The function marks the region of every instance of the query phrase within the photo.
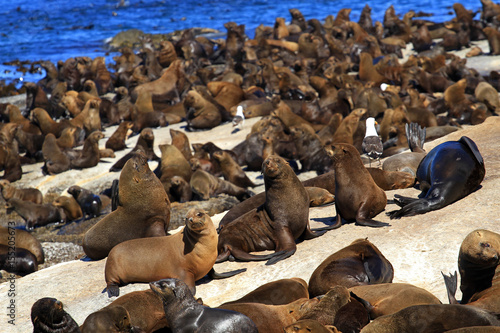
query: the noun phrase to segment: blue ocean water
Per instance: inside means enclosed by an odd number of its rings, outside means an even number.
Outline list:
[[[288,11],[291,7],[299,9],[307,19],[315,18],[323,21],[328,15],[336,16],[338,11],[343,8],[352,8],[350,20],[357,21],[363,7],[367,4],[372,8],[372,19],[382,21],[385,10],[393,3],[381,0],[354,2],[346,0],[322,1],[291,0],[287,1],[269,0],[185,0],[181,1],[161,0],[104,0],[82,1],[52,0],[12,0],[0,2],[0,80],[15,81],[25,80],[36,81],[44,76],[44,73],[24,75],[13,66],[3,64],[14,60],[27,61],[48,60],[55,62],[77,56],[88,56],[92,58],[106,55],[105,41],[121,31],[133,28],[139,29],[147,33],[165,33],[192,27],[203,27],[217,29],[225,33],[224,23],[231,21],[245,25],[247,35],[252,39],[256,27],[261,24],[273,27],[276,17],[283,17],[288,21],[291,17]],[[461,2],[465,8],[476,11],[482,7],[480,1],[425,0],[413,1],[403,0],[393,4],[397,14],[401,16],[411,9],[434,14],[426,19],[441,23],[455,16],[451,6],[456,2]],[[107,54],[108,64],[110,63],[112,54]]]

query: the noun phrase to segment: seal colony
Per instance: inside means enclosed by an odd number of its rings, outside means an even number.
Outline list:
[[[499,12],[491,2],[483,1],[483,13],[492,12],[478,20],[460,5],[453,6],[457,17],[444,25],[427,22],[410,12],[400,19],[392,6],[388,8],[383,22],[372,23],[367,5],[357,23],[349,20],[350,10],[345,9],[321,22],[313,18],[306,22],[300,12],[291,9],[292,21],[288,26],[280,18],[274,28],[260,26],[253,41],[246,38],[244,26],[228,21],[226,42],[218,42],[197,36],[187,29],[181,38],[156,45],[152,40],[144,39],[143,51],[137,55],[124,46],[108,71],[100,59],[74,58],[61,63],[56,77],[50,73],[28,94],[26,106],[21,115],[2,112],[0,164],[5,171],[4,177],[15,185],[22,164],[44,161],[46,173],[68,175],[71,168],[93,168],[87,163],[75,164],[84,151],[93,151],[92,157],[101,156],[95,145],[102,138],[100,129],[130,121],[119,133],[122,138],[129,127],[134,133],[152,131],[149,127],[161,127],[186,119],[186,131],[210,129],[231,121],[239,108],[246,118],[260,117],[246,139],[231,149],[222,149],[207,140],[187,152],[185,139],[173,144],[179,152],[172,164],[166,143],[158,143],[163,148],[160,166],[153,173],[147,160],[156,159],[152,138],[149,145],[137,146],[120,173],[118,195],[112,195],[118,208],[107,215],[88,231],[82,241],[88,258],[98,260],[108,256],[105,278],[113,296],[121,283],[150,280],[153,291],[166,299],[169,285],[179,287],[179,283],[151,282],[165,277],[164,272],[136,280],[128,278],[137,271],[135,259],[141,264],[148,255],[147,246],[130,244],[162,243],[168,236],[172,179],[179,176],[187,184],[201,184],[192,176],[200,169],[213,177],[224,177],[239,184],[245,196],[252,196],[247,188],[257,184],[245,177],[245,170],[263,170],[267,198],[262,205],[224,225],[218,236],[218,249],[203,266],[203,273],[187,277],[183,271],[178,278],[188,285],[180,287],[181,304],[194,305],[194,298],[183,290],[194,291],[194,281],[206,274],[208,265],[218,253],[219,259],[262,260],[279,265],[297,251],[296,240],[311,239],[320,234],[309,229],[310,192],[299,182],[295,173],[313,170],[319,174],[323,187],[335,196],[336,224],[325,229],[339,228],[342,218],[360,225],[391,227],[372,219],[386,208],[387,196],[364,166],[360,156],[367,118],[376,118],[386,157],[414,146],[406,132],[407,124],[414,123],[427,128],[437,128],[435,136],[442,136],[449,128],[482,123],[488,117],[497,115],[498,95],[486,93],[498,89],[498,72],[482,76],[449,51],[459,49],[485,37]],[[346,279],[361,272],[363,282],[391,282],[393,267],[377,250],[374,259],[359,249],[339,262],[348,262],[345,276],[331,278],[326,274],[323,283]],[[74,98],[76,103],[59,103],[71,119],[59,119],[61,110],[47,102],[43,94],[58,95],[50,78],[66,85],[65,101]],[[349,311],[340,306],[336,315],[320,325],[344,327],[340,318],[349,318]],[[71,150],[61,139],[65,130],[74,135],[69,145],[88,143],[82,152]],[[166,318],[175,331],[176,320],[186,318],[175,309],[165,308]],[[476,164],[485,165],[470,148],[478,163],[459,163],[460,168],[472,173]],[[490,315],[472,310],[473,315],[485,323],[498,324]],[[40,129],[40,133],[21,132],[29,118]],[[416,54],[404,59],[399,55],[410,41]],[[465,186],[464,196],[470,194],[483,180],[484,172],[472,186]],[[367,313],[373,310],[371,302],[351,296],[358,301]],[[35,135],[30,142],[45,141],[38,149],[30,150],[28,134]],[[219,320],[221,316],[203,308],[200,315]],[[454,306],[445,309],[458,316],[468,311]],[[392,183],[413,185],[406,174]],[[274,249],[272,254],[257,255],[250,252]],[[201,197],[206,199],[217,192],[205,191]],[[252,323],[239,317],[247,328],[253,329]],[[262,235],[269,236],[261,244],[247,245],[259,241]],[[340,161],[340,152],[349,153],[349,158]],[[314,318],[322,318],[320,308],[316,308]],[[231,157],[236,163],[228,168],[225,164]],[[337,295],[329,289],[318,294]],[[305,298],[310,305],[317,301],[309,296]],[[352,179],[358,180],[352,189],[348,186]],[[117,260],[115,254],[124,252],[124,258]],[[432,159],[433,151],[420,157]],[[392,314],[395,321],[406,314]],[[271,180],[284,174],[287,180]],[[247,218],[255,222],[245,229]],[[147,255],[134,258],[135,254],[146,251]],[[439,170],[454,169],[453,164]],[[446,204],[454,202],[444,195]],[[115,99],[105,97],[115,92]],[[343,303],[349,298],[344,291]],[[104,163],[99,158],[91,163]],[[474,147],[472,140],[466,146]]]

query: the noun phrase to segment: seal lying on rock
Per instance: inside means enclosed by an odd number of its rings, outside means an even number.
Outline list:
[[[475,143],[469,137],[463,136],[457,141],[451,141],[445,142],[437,146],[428,153],[420,163],[417,170],[416,176],[422,191],[418,199],[395,195],[395,201],[402,209],[394,211],[388,213],[391,219],[427,213],[427,212],[440,209],[466,196],[476,190],[484,178],[485,172],[485,168],[483,159]]]
[[[31,309],[31,319],[34,328],[33,333],[53,333],[57,332],[72,333],[80,333],[79,327],[75,320],[64,310],[62,302],[54,298],[45,297],[38,300],[34,303]]]
[[[392,282],[394,272],[392,264],[388,261],[376,246],[366,239],[357,239],[346,247],[334,253],[327,258],[314,270],[309,281],[309,291],[310,297],[313,297],[325,294],[333,287],[337,285],[341,285],[349,288],[354,286],[361,285]]]
[[[163,302],[166,319],[172,332],[186,333],[190,332],[207,333],[239,332],[258,333],[256,325],[246,316],[240,313],[233,311],[220,309],[210,308],[197,303],[187,285],[178,279],[169,278],[150,283],[150,287],[158,296]]]

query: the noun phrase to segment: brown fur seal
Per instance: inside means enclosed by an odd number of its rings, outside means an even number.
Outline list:
[[[14,187],[8,180],[0,180],[0,188],[2,196],[3,196],[4,200],[8,201],[12,198],[16,198],[25,201],[30,201],[34,203],[39,204],[43,203],[43,195],[39,189],[33,188],[27,188],[23,189]]]
[[[20,215],[25,221],[27,230],[32,230],[36,227],[44,226],[51,223],[62,223],[66,222],[66,217],[63,210],[51,204],[37,204],[13,198],[6,203],[6,207],[7,213],[14,211]]]
[[[62,302],[54,298],[44,297],[36,301],[31,308],[31,319],[34,328],[32,333],[54,333],[58,332],[71,333],[79,333],[80,331],[79,327],[75,320],[64,310]]]
[[[250,211],[223,228],[219,235],[219,254],[218,261],[224,261],[232,254],[236,259],[249,261],[258,260],[268,260],[267,265],[273,264],[294,254],[296,250],[295,240],[299,237],[303,239],[310,239],[325,233],[314,233],[310,230],[309,221],[309,198],[307,192],[295,174],[293,170],[284,159],[276,155],[272,155],[264,161],[262,168],[264,178],[266,199],[263,205],[255,210]],[[254,255],[249,252],[275,250],[275,254],[265,255]]]
[[[210,129],[220,124],[222,120],[221,114],[217,107],[211,103],[201,96],[198,92],[194,90],[190,90],[186,96],[183,102],[186,109],[186,113],[188,125],[188,129]]]
[[[57,207],[61,207],[64,211],[67,217],[68,221],[72,221],[80,219],[83,215],[82,209],[74,197],[66,196],[60,196],[54,200],[52,204]]]
[[[196,302],[188,286],[182,281],[177,279],[169,278],[150,283],[151,290],[162,300],[166,319],[169,324],[170,329],[174,332],[189,331],[187,332],[211,333],[239,332],[258,333],[256,325],[246,316],[238,312],[206,307]]]
[[[272,305],[282,305],[287,304],[302,298],[309,298],[309,295],[307,287],[307,282],[300,278],[290,278],[288,279],[282,279],[270,282],[262,285],[239,299],[224,303],[221,306],[228,304],[239,303],[258,303]]]
[[[70,161],[67,155],[63,153],[57,144],[54,134],[48,133],[45,138],[42,148],[42,152],[44,159],[45,163],[42,169],[45,173],[50,175],[57,174],[69,170],[70,166]]]
[[[302,298],[287,304],[281,305],[272,305],[257,303],[238,303],[222,305],[217,308],[221,309],[230,310],[242,313],[250,318],[255,324],[260,332],[273,333],[279,333],[283,332],[283,328],[298,320],[306,311],[310,309],[319,302],[317,299],[312,299]]]
[[[48,133],[52,133],[57,137],[59,137],[64,129],[64,128],[69,127],[73,127],[67,120],[58,122],[54,121],[47,112],[43,109],[39,108],[35,108],[31,113],[32,121],[40,127],[42,134],[47,135]]]
[[[475,143],[470,138],[463,136],[459,141],[447,141],[437,146],[428,153],[419,164],[416,175],[418,181],[422,192],[417,199],[395,195],[395,201],[402,209],[387,213],[392,218],[390,219],[421,214],[434,210],[440,209],[466,196],[474,191],[478,188],[484,177],[485,173],[485,168],[483,159]]]
[[[309,289],[310,297],[313,297],[325,294],[331,288],[336,285],[341,285],[348,288],[353,286],[360,285],[392,282],[394,273],[392,265],[383,255],[376,246],[366,239],[357,239],[348,246],[334,253],[324,260],[313,272],[309,281]]]
[[[460,248],[458,260],[458,265],[461,278],[461,283],[460,288],[462,292],[462,299],[459,303],[473,305],[494,312],[500,312],[499,302],[500,278],[500,234],[484,229],[477,229],[468,234],[464,239]],[[456,273],[448,277],[443,274],[448,293],[448,297],[452,305],[458,303],[455,298],[456,286]]]
[[[77,156],[70,160],[71,168],[78,169],[89,168],[93,167],[97,165],[100,159],[99,140],[104,138],[104,134],[100,131],[93,131],[85,140],[84,145],[82,150],[78,152]]]
[[[85,320],[80,329],[82,333],[108,333],[117,332],[115,333],[124,332],[135,332],[139,329],[132,328],[130,316],[126,308],[122,306],[117,305],[115,306],[108,306],[98,311],[91,313]]]
[[[169,197],[173,198],[173,200],[181,203],[190,201],[193,195],[191,187],[189,183],[185,179],[180,176],[175,176],[170,179]]]
[[[319,333],[340,333],[334,326],[325,326],[315,320],[309,319],[303,319],[305,320],[300,320],[290,325],[283,328],[285,333],[306,333],[310,332]]]
[[[170,203],[162,184],[150,169],[145,154],[137,153],[126,163],[120,175],[119,182],[119,206],[86,232],[82,244],[84,251],[89,258],[96,260],[104,258],[115,245],[130,239],[146,237],[165,236],[170,220]]]
[[[91,191],[87,189],[81,187],[77,185],[74,185],[69,187],[67,191],[77,202],[80,207],[83,214],[85,218],[85,216],[95,217],[100,215],[102,210],[104,206],[100,196],[95,194]],[[77,212],[74,213],[78,214]]]
[[[234,196],[241,201],[246,199],[252,196],[254,194],[252,192],[246,189],[233,184],[229,182],[214,176],[208,172],[198,169],[193,174],[189,182],[193,193],[201,200],[207,200],[211,197],[219,194],[224,193]]]
[[[141,132],[135,147],[128,153],[118,160],[110,169],[110,171],[118,171],[122,169],[125,164],[138,150],[142,150],[142,151],[146,156],[148,160],[160,161],[160,158],[154,153],[154,131],[150,128],[144,128]]]
[[[172,129],[170,129],[170,135],[172,140],[171,144],[179,149],[187,160],[189,161],[189,159],[193,157],[191,152],[189,140],[187,136],[184,132]]]
[[[428,305],[416,305],[407,307],[393,314],[379,317],[363,328],[361,333],[372,333],[421,332],[435,332],[437,327],[439,332],[470,326],[500,326],[500,321],[493,315],[486,311],[472,306],[464,305],[440,304],[432,304]]]
[[[377,215],[384,210],[387,203],[387,198],[385,193],[374,181],[370,174],[364,166],[358,151],[354,146],[347,144],[335,144],[331,150],[327,148],[327,153],[332,159],[335,172],[335,206],[337,214],[336,221],[334,227],[340,227],[343,219],[350,221],[354,220],[357,224],[365,226],[378,227],[387,226],[388,224],[373,220],[373,217]]]
[[[13,237],[15,239],[16,247],[25,249],[32,253],[36,257],[38,265],[45,262],[44,252],[39,240],[27,231],[14,228],[12,227],[16,224],[13,222],[9,222],[7,227],[0,226],[0,244],[5,245],[9,245],[9,241],[12,241]]]
[[[161,152],[161,161],[158,167],[160,170],[160,180],[168,194],[171,185],[170,182],[171,178],[175,176],[181,176],[185,181],[189,182],[191,178],[192,173],[191,168],[189,162],[185,158],[181,151],[175,146],[171,144],[163,144],[158,146]]]
[[[226,213],[222,219],[219,224],[219,230],[226,224],[232,221],[238,217],[249,211],[258,207],[265,203],[265,191],[255,195],[234,206]],[[305,188],[308,193],[309,198],[310,202],[310,207],[315,207],[324,205],[335,201],[335,196],[325,189],[318,187],[306,186]]]
[[[324,325],[333,325],[337,312],[345,305],[350,301],[350,296],[349,292],[346,287],[339,285],[332,287],[328,292],[321,297],[320,302],[300,317],[300,320],[307,319],[312,319],[317,321]]]
[[[187,212],[185,220],[186,225],[183,230],[173,235],[161,237],[155,237],[148,239],[133,239],[119,244],[110,251],[105,268],[105,278],[109,297],[119,295],[119,286],[134,282],[150,282],[165,278],[179,278],[187,284],[191,292],[195,295],[195,282],[211,271],[217,257],[217,233],[211,219],[204,210],[192,208]],[[144,260],[147,256],[148,260]]]
[[[146,332],[155,332],[160,329],[168,326],[163,307],[163,303],[153,291],[151,289],[131,292],[119,297],[106,307],[100,310],[101,314],[92,318],[90,314],[85,321],[86,322],[91,319],[94,325],[100,325],[102,323],[111,321],[116,322],[115,316],[110,315],[108,311],[101,311],[104,310],[119,307],[125,308],[128,312],[131,326],[135,327]],[[82,327],[82,333],[86,333],[86,331]],[[93,332],[91,329],[89,333]]]
[[[0,270],[4,270],[11,273],[21,276],[25,276],[34,272],[38,270],[37,260],[34,254],[27,250],[13,245],[11,246],[0,244]]]
[[[372,307],[370,310],[370,318],[374,319],[381,316],[391,314],[409,306],[424,304],[441,304],[441,301],[435,296],[426,290],[422,288],[409,284],[403,283],[381,283],[379,284],[360,285],[349,288],[349,290],[365,301],[369,302]]]
[[[170,100],[174,102],[180,102],[179,93],[180,93],[179,88],[183,86],[183,81],[185,80],[184,65],[184,61],[179,59],[172,62],[168,68],[163,73],[161,77],[156,80],[139,85],[133,90],[131,95],[133,100],[135,100],[139,94],[144,91],[150,92],[154,101],[159,101]]]
[[[247,187],[255,187],[256,185],[251,181],[243,170],[238,164],[227,152],[221,150],[213,153],[212,155],[217,162],[219,163],[224,179],[240,187],[246,188]]]
[[[112,151],[117,151],[122,150],[127,148],[125,141],[127,137],[129,131],[132,127],[133,126],[132,122],[128,121],[125,121],[121,123],[105,143],[105,147],[114,150]]]
[[[338,143],[345,143],[353,145],[354,141],[353,137],[358,127],[359,122],[361,118],[367,111],[367,109],[361,108],[353,110],[349,115],[343,118],[339,126],[333,135],[331,143],[333,144]]]
[[[377,185],[385,191],[397,189],[402,189],[412,187],[416,182],[415,176],[407,172],[393,171],[388,171],[383,169],[373,168],[367,168],[368,171],[373,179]]]

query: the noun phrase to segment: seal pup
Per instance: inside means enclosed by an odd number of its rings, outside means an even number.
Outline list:
[[[122,150],[127,148],[125,141],[130,131],[131,133],[131,128],[133,127],[133,123],[129,121],[123,121],[117,128],[105,143],[105,147],[114,150],[112,151],[117,151]]]
[[[387,198],[385,193],[375,182],[368,171],[364,166],[358,151],[354,146],[347,144],[334,144],[331,148],[326,150],[331,159],[332,157],[335,174],[335,206],[337,214],[336,218],[336,222],[333,227],[337,228],[341,226],[342,219],[349,221],[355,221],[357,225],[376,227],[388,226],[390,224],[373,220],[373,217],[377,215],[384,210],[387,203]]]
[[[54,200],[52,204],[57,207],[61,207],[64,211],[67,217],[68,221],[74,221],[79,219],[83,217],[83,213],[81,208],[79,204],[74,197],[70,196],[60,196]]]
[[[81,187],[77,185],[72,185],[74,186],[69,187],[67,191],[77,202],[81,209],[82,215],[85,218],[87,215],[91,218],[99,216],[102,208],[102,202],[100,197],[89,190]]]
[[[314,297],[326,294],[333,286],[340,285],[344,286],[348,288],[359,285],[382,283],[391,283],[394,275],[393,266],[384,256],[376,246],[366,239],[357,239],[347,246],[334,253],[328,257],[315,269],[310,278],[308,285],[310,297]]]
[[[36,300],[31,309],[31,319],[34,328],[33,333],[51,333],[55,332],[68,333],[80,333],[79,327],[75,320],[64,310],[62,302],[54,298],[46,297]]]
[[[209,333],[239,332],[258,333],[255,323],[246,316],[240,313],[233,311],[220,309],[210,308],[197,303],[187,285],[180,280],[171,278],[150,283],[150,288],[163,302],[164,309],[166,318],[170,328],[173,332],[186,333],[190,332]]]
[[[53,223],[66,223],[66,216],[62,208],[59,208],[51,204],[38,204],[13,198],[6,203],[5,207],[8,214],[14,211],[24,219],[26,223],[26,229],[30,231],[37,227],[44,226]]]
[[[145,153],[139,152],[127,161],[121,173],[118,184],[119,202],[118,208],[107,215],[85,233],[82,244],[85,254],[93,260],[104,259],[115,245],[130,239],[146,237],[165,236],[170,222],[170,202],[161,182],[154,174],[149,167]]]
[[[417,199],[395,195],[395,201],[402,209],[388,212],[391,219],[396,219],[401,217],[427,213],[427,212],[440,209],[458,200],[463,198],[477,189],[484,178],[485,172],[484,161],[475,143],[469,137],[463,136],[457,141],[451,141],[445,142],[437,146],[433,149],[423,158],[418,167],[416,175],[417,180],[420,184],[421,193]]]
[[[311,231],[309,223],[309,195],[289,164],[282,157],[272,154],[262,165],[262,170],[264,177],[266,201],[261,206],[248,212],[225,226],[219,233],[219,255],[216,262],[226,261],[231,254],[237,259],[245,261],[268,260],[266,265],[270,265],[287,258],[294,254],[296,250],[296,238],[309,239],[317,237],[325,233],[327,229],[315,233]],[[275,253],[268,255],[254,255],[249,252],[275,250]]]
[[[0,190],[3,197],[5,201],[9,201],[12,198],[16,198],[25,201],[30,201],[37,204],[43,204],[43,195],[39,189],[33,188],[17,188],[12,185],[9,181],[4,179],[5,180],[0,180]]]
[[[371,159],[378,160],[380,166],[380,158],[383,152],[383,145],[381,140],[377,133],[375,126],[376,122],[374,117],[370,117],[366,119],[366,131],[365,136],[362,142],[362,149],[365,154],[369,157],[370,165],[371,168]]]
[[[11,246],[0,244],[0,270],[4,270],[10,273],[13,273],[20,276],[25,276],[38,270],[37,259],[34,254],[26,249],[22,248],[16,246],[13,251],[13,246]]]
[[[91,313],[85,320],[80,328],[82,333],[98,333],[121,332],[145,332],[131,325],[131,319],[128,311],[125,307],[118,305],[113,306],[108,306],[98,311]]]

